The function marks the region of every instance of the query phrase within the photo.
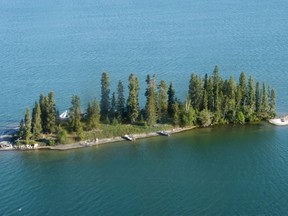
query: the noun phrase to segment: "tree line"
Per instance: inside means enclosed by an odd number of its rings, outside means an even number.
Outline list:
[[[190,78],[186,100],[181,101],[176,97],[176,93],[172,82],[167,85],[166,81],[162,80],[158,83],[156,75],[147,75],[145,93],[146,101],[145,106],[141,109],[139,105],[139,97],[140,87],[138,77],[134,74],[130,74],[128,81],[128,96],[126,100],[125,95],[123,81],[119,80],[116,92],[110,92],[110,78],[107,72],[102,73],[101,82],[101,90],[100,105],[97,98],[87,104],[86,112],[82,112],[80,96],[72,95],[71,105],[69,112],[69,118],[66,122],[59,118],[59,113],[56,108],[55,97],[53,91],[46,95],[41,94],[39,100],[35,102],[31,117],[29,108],[27,108],[24,119],[20,121],[19,139],[27,141],[40,139],[42,134],[55,134],[59,142],[67,136],[67,131],[71,133],[75,133],[80,141],[83,137],[83,131],[98,129],[101,124],[140,124],[150,126],[157,124],[172,124],[176,126],[188,126],[193,125],[208,126],[214,124],[241,124],[263,120],[276,116],[276,95],[275,90],[269,87],[267,88],[265,83],[254,82],[253,76],[249,76],[248,81],[245,72],[241,73],[237,83],[232,75],[229,79],[224,79],[220,77],[217,65],[211,75],[206,74],[202,77],[193,73]]]

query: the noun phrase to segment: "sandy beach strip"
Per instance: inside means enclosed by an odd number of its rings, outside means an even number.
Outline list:
[[[122,137],[114,137],[112,138],[106,138],[100,139],[97,141],[83,141],[75,143],[69,144],[58,145],[52,146],[40,146],[36,149],[30,149],[33,150],[39,150],[43,149],[52,150],[59,150],[61,151],[74,149],[87,147],[101,145],[111,143],[119,142],[124,141],[128,141]],[[137,140],[138,139],[142,139],[157,136],[162,136],[158,133],[160,132],[150,132],[152,133],[133,134],[129,135],[131,136]],[[168,130],[165,132],[173,134],[194,129],[197,126],[193,126],[191,127],[179,128],[175,128],[171,130]]]

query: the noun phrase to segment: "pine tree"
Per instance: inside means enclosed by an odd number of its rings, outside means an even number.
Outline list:
[[[208,103],[208,109],[211,111],[215,110],[214,109],[214,86],[213,79],[214,78],[210,77],[208,79],[207,89]]]
[[[32,135],[31,130],[31,123],[30,110],[28,107],[26,110],[24,121],[25,128],[24,133],[23,139],[26,140],[27,144],[28,142],[31,138]]]
[[[48,100],[47,96],[46,96],[42,94],[40,96],[39,103],[41,110],[41,117],[42,129],[44,133],[47,133],[48,131],[47,127],[48,123],[47,125],[48,113]]]
[[[276,115],[276,93],[274,89],[272,89],[271,92],[269,99],[269,108],[270,108],[269,112],[269,116],[270,118],[274,118]]]
[[[33,138],[35,139],[39,139],[41,135],[42,131],[41,118],[41,110],[40,105],[36,102],[35,101],[35,105],[33,109],[32,116],[32,128]]]
[[[180,125],[180,106],[178,102],[176,100],[175,103],[173,105],[173,124],[176,126]]]
[[[262,88],[261,95],[261,96],[260,112],[261,112],[263,118],[267,118],[267,113],[269,113],[269,106],[268,97],[266,89],[266,85],[264,81]]]
[[[256,100],[256,95],[254,87],[254,80],[252,76],[251,75],[249,79],[248,90],[249,88],[248,95],[248,99],[247,103],[249,107],[249,116],[253,114],[255,112]]]
[[[25,124],[23,119],[21,119],[18,133],[18,136],[20,140],[24,140],[25,132]]]
[[[110,119],[113,120],[116,116],[117,108],[116,95],[114,91],[112,94],[111,104],[110,115]]]
[[[81,127],[82,129],[81,118],[81,106],[80,97],[73,94],[71,103],[72,105],[70,109],[69,116],[70,116],[69,121],[70,130],[74,132],[76,132],[80,130]]]
[[[102,72],[101,85],[101,99],[100,103],[101,115],[101,121],[104,122],[109,117],[110,105],[110,85],[109,77],[108,73],[104,72],[103,74]]]
[[[47,112],[47,122],[46,128],[47,126],[47,131],[50,133],[55,133],[56,131],[56,108],[54,96],[54,92],[50,92],[48,95],[48,103]]]
[[[261,101],[260,88],[260,84],[258,81],[256,84],[255,99],[256,100],[255,107],[256,112],[259,113],[260,111]]]
[[[163,80],[161,80],[159,85],[158,88],[158,104],[157,102],[158,108],[157,107],[158,113],[158,120],[161,122],[159,123],[163,123],[167,120],[168,104],[167,86],[165,81]]]
[[[218,66],[215,66],[213,73],[213,88],[214,98],[213,103],[214,101],[213,107],[213,111],[219,111],[221,107],[220,106],[219,99],[220,83],[220,79]]]
[[[157,84],[156,83],[156,78],[154,74],[152,80],[148,74],[146,81],[147,85],[146,94],[145,92],[146,100],[146,104],[145,108],[146,110],[147,124],[150,125],[150,126],[155,124],[157,119],[157,115],[156,98],[156,88]]]
[[[188,92],[190,100],[192,105],[195,109],[200,110],[201,108],[203,96],[203,86],[201,78],[194,74],[192,74],[191,77],[189,85],[189,92]]]
[[[208,94],[206,89],[204,90],[203,99],[203,105],[202,110],[207,109],[208,111]]]
[[[93,129],[97,129],[99,126],[100,117],[98,101],[97,98],[95,98],[92,104],[88,103],[87,114],[87,125],[90,130]]]
[[[241,93],[241,105],[244,109],[245,104],[246,106],[247,98],[247,89],[246,78],[246,74],[243,72],[241,72],[239,80],[239,84]]]
[[[128,84],[129,93],[127,101],[127,113],[128,121],[133,124],[134,123],[138,120],[140,112],[139,105],[139,82],[137,77],[133,74],[132,73],[129,77],[129,86]]]
[[[125,112],[125,104],[124,91],[124,87],[121,80],[120,79],[118,83],[117,94],[117,111],[118,119],[120,122],[124,120],[125,118],[124,114]]]
[[[174,114],[174,106],[176,102],[175,94],[175,90],[173,86],[173,84],[171,81],[170,83],[167,94],[168,94],[168,114],[170,118],[173,118]]]

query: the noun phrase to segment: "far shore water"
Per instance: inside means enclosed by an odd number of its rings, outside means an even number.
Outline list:
[[[58,150],[60,151],[69,150],[81,148],[94,146],[112,143],[124,141],[128,141],[123,137],[119,136],[116,137],[99,139],[91,141],[91,140],[82,141],[74,143],[68,144],[64,144],[52,146],[39,146],[36,148],[24,148],[20,149],[12,147],[10,148],[0,148],[0,151],[19,150],[19,151],[38,150]],[[147,133],[135,134],[131,134],[130,136],[137,140],[138,139],[142,139],[157,136],[162,136],[159,132],[159,131],[155,132]],[[173,134],[191,130],[198,127],[194,126],[190,126],[192,127],[184,127],[182,128],[180,127],[165,131],[166,132],[170,134]]]

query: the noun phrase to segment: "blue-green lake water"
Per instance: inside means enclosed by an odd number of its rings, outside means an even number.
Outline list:
[[[233,74],[237,80],[241,71],[251,74],[259,81],[265,81],[276,89],[278,114],[287,113],[288,101],[287,69],[288,65],[288,2],[284,0],[242,1],[183,0],[177,1],[81,0],[36,0],[0,0],[0,77],[1,81],[0,134],[17,125],[26,107],[32,105],[41,92],[55,91],[58,109],[62,111],[69,108],[72,94],[80,95],[83,105],[96,96],[100,97],[100,76],[103,71],[110,72],[112,92],[116,89],[116,83],[120,79],[126,83],[130,73],[135,73],[141,81],[141,102],[143,106],[146,73],[156,73],[158,78],[174,82],[177,96],[182,100],[186,97],[189,77],[192,71],[200,74],[212,73],[215,64],[219,65],[220,73],[227,78]],[[286,127],[275,127],[264,123],[260,125],[241,127],[222,127],[210,129],[199,129],[167,138],[163,137],[140,140],[132,144],[126,142],[66,152],[39,151],[35,152],[0,152],[0,215],[179,215],[286,215],[288,195],[288,135]]]

